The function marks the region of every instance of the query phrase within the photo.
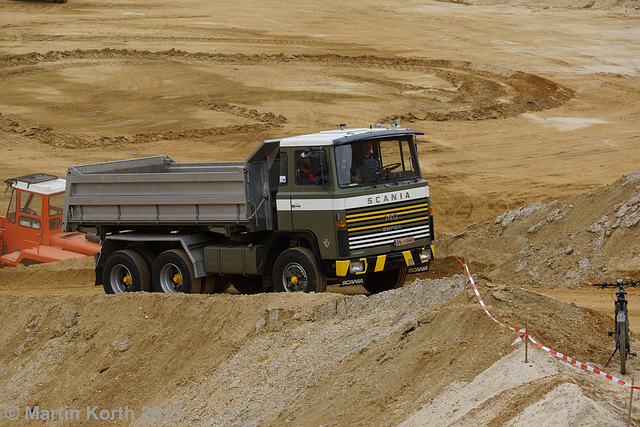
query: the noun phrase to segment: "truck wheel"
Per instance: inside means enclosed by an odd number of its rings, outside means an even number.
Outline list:
[[[113,294],[140,291],[140,290],[147,291],[151,290],[151,279],[149,271],[144,259],[137,253],[131,250],[120,250],[110,255],[105,264],[103,271],[103,287],[106,294]]]
[[[407,272],[407,267],[396,269],[372,274],[366,277],[363,286],[369,293],[373,294],[402,287],[406,280]]]
[[[156,257],[154,253],[150,250],[146,248],[136,248],[135,251],[136,252],[144,259],[149,268],[149,271],[152,271],[152,267]]]
[[[206,294],[213,294],[215,291],[216,283],[216,279],[215,275],[208,275],[204,277],[203,276],[200,280],[201,286],[201,293]]]
[[[200,280],[196,279],[192,263],[184,250],[178,249],[165,251],[157,257],[153,265],[153,284],[155,292],[172,293],[196,293],[200,291]]]
[[[231,285],[230,276],[222,276],[216,275],[215,278],[215,283],[214,292],[217,293],[222,293],[226,291]]]
[[[326,277],[322,274],[312,251],[307,248],[290,248],[281,253],[278,257],[274,266],[273,277],[274,287],[277,292],[325,292],[327,284]]]

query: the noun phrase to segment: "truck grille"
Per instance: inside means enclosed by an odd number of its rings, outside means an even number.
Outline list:
[[[418,240],[431,237],[431,233],[428,198],[380,206],[347,210],[346,220],[349,239],[349,247],[351,251],[385,246],[400,247],[411,244]]]

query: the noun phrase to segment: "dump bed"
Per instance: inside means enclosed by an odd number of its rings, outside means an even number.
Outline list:
[[[269,207],[268,163],[264,162],[178,163],[167,155],[70,167],[67,174],[64,222],[64,229],[71,231],[82,227],[107,226],[118,228],[130,227],[131,229],[162,226],[215,226],[242,225],[255,229],[271,228],[271,213],[262,207]]]

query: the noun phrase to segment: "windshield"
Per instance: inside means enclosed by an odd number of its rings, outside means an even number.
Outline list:
[[[413,137],[406,137],[402,138],[360,141],[335,147],[339,186],[342,187],[394,182],[402,180],[419,178],[420,174]]]

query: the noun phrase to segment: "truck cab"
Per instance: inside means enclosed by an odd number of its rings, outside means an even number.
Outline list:
[[[340,129],[278,140],[280,165],[279,188],[276,196],[278,229],[297,230],[301,233],[309,231],[309,240],[315,241],[322,270],[329,283],[361,284],[371,292],[378,292],[403,285],[407,273],[427,271],[434,256],[433,245],[433,223],[428,184],[422,177],[417,155],[416,138],[421,132],[392,126],[383,128],[357,129]]]
[[[46,174],[32,174],[9,179],[5,182],[12,192],[6,216],[0,216],[0,267],[13,267],[21,263],[26,265],[92,255],[100,250],[100,244],[88,241],[83,233],[61,233],[66,181],[55,176]]]

